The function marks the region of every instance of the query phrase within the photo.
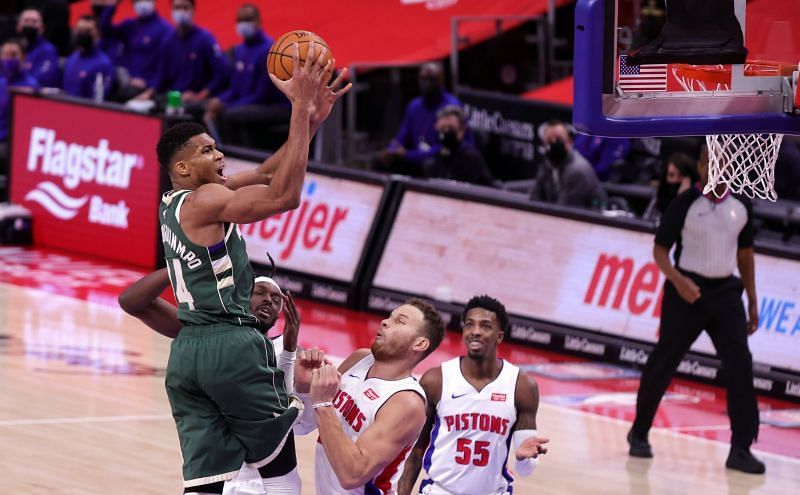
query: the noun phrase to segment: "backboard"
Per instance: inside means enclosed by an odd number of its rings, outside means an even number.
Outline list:
[[[800,134],[800,117],[797,113],[795,92],[800,51],[800,0],[578,0],[576,8],[575,34],[574,123],[578,131],[599,136],[630,137],[755,133]]]

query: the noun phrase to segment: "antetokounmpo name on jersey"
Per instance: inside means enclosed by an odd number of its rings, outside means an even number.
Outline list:
[[[202,259],[196,254],[188,248],[178,239],[176,235],[166,224],[162,224],[161,227],[162,240],[165,246],[170,248],[179,258],[185,262],[187,267],[192,270],[198,267],[202,264]]]

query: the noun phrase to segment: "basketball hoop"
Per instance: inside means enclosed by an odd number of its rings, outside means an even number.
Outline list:
[[[766,133],[764,134],[714,134],[706,136],[709,157],[708,172],[708,182],[704,189],[704,193],[712,192],[719,197],[716,186],[724,183],[731,192],[774,201],[778,198],[774,190],[774,168],[784,134]],[[675,64],[672,68],[672,75],[686,92],[712,91],[730,91],[732,76],[732,65],[697,65]],[[761,61],[746,62],[743,75],[753,77],[768,77],[791,76],[795,68],[784,63]]]

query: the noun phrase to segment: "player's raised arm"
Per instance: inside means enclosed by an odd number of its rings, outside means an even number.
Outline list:
[[[227,178],[202,185],[185,201],[183,208],[185,216],[193,228],[201,228],[205,225],[221,222],[242,223],[251,223],[297,207],[299,203],[308,160],[310,140],[310,120],[316,109],[317,93],[325,87],[329,76],[330,63],[323,65],[321,57],[315,55],[313,47],[308,49],[310,62],[301,67],[296,49],[294,75],[287,81],[278,81],[277,85],[286,95],[292,104],[289,137],[274,167],[268,167],[261,183],[269,183],[271,186],[255,185],[239,187],[234,179],[235,191],[223,185]],[[223,155],[214,148],[214,142],[205,143],[197,142],[196,152],[214,154],[214,159],[221,161]],[[179,160],[174,165],[174,174],[191,174],[190,167],[182,165],[183,161]]]
[[[329,84],[319,85],[313,99],[313,109],[309,116],[309,141],[329,115],[335,102],[350,90],[352,84],[346,82],[349,73],[346,68],[337,74],[336,78]],[[229,176],[226,185],[229,189],[235,190],[248,185],[268,185],[272,183],[274,175],[278,168],[286,160],[286,156],[289,152],[289,141],[283,145],[258,167]],[[325,52],[312,42],[309,51],[309,59],[313,59],[315,51],[318,55],[317,60],[319,65],[324,58]],[[331,74],[335,69],[335,59],[324,68],[323,81],[327,83],[331,78]],[[289,81],[281,81],[271,76],[275,85],[285,93],[291,89],[288,87]],[[295,62],[294,67],[298,67],[299,63]]]
[[[367,427],[354,443],[343,430],[334,408],[330,406],[317,408],[317,422],[320,439],[326,455],[342,487],[346,489],[353,489],[363,486],[395,460],[400,452],[416,440],[425,422],[426,416],[425,400],[416,392],[405,390],[396,393],[390,397],[380,409],[373,423]],[[314,372],[311,389],[312,402],[316,405],[323,403],[338,390],[340,377],[335,367],[331,365],[326,365]]]
[[[425,392],[427,399],[427,418],[422,430],[404,465],[404,470],[398,485],[398,495],[410,495],[421,470],[423,457],[430,441],[430,437],[436,416],[436,406],[441,398],[442,382],[442,371],[440,366],[427,371],[420,380],[420,384]]]
[[[171,285],[166,267],[147,275],[132,284],[118,298],[119,305],[125,312],[139,319],[149,327],[167,337],[174,339],[182,328],[177,315],[177,308],[159,296]]]

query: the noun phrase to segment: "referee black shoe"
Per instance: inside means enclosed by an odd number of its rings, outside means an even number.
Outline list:
[[[732,446],[729,453],[726,463],[727,468],[736,470],[752,474],[761,474],[765,473],[765,464],[752,455],[752,454],[748,448],[736,447]]]
[[[633,457],[644,458],[652,458],[653,456],[651,446],[646,436],[642,437],[635,434],[632,428],[627,435],[627,440],[630,446],[629,451],[629,455]]]

